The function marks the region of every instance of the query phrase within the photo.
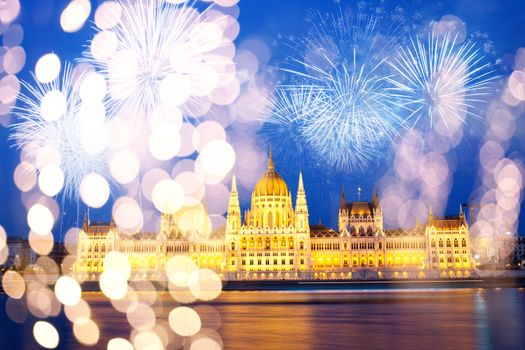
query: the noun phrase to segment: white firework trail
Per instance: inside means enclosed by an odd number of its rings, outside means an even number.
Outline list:
[[[177,5],[161,0],[117,0],[122,10],[120,18],[114,27],[107,29],[99,29],[92,42],[90,49],[86,54],[86,60],[97,68],[107,79],[109,88],[108,109],[110,115],[123,117],[133,124],[138,122],[143,126],[148,127],[154,122],[159,110],[171,110],[173,114],[200,115],[205,114],[213,101],[211,96],[215,90],[225,86],[234,78],[235,72],[231,57],[234,47],[232,41],[223,34],[227,25],[225,16],[209,14],[208,8],[201,13],[192,7],[196,1],[187,1]]]
[[[391,27],[379,28],[377,19],[372,16],[365,16],[357,14],[355,21],[345,15],[331,16],[328,21],[322,21],[306,39],[299,41],[298,45],[306,49],[305,59],[293,59],[292,62],[299,65],[300,69],[282,69],[293,77],[294,83],[277,87],[276,102],[268,122],[285,125],[293,122],[300,130],[306,143],[316,155],[328,164],[340,170],[359,171],[364,169],[379,156],[384,146],[399,135],[399,127],[402,123],[391,100],[393,97],[388,90],[388,77],[385,73],[384,59],[400,40]]]
[[[27,92],[19,95],[20,106],[15,107],[14,113],[17,117],[17,122],[13,124],[10,138],[14,140],[19,149],[23,149],[26,154],[38,167],[50,162],[58,163],[64,177],[62,192],[65,198],[78,199],[80,183],[86,174],[95,173],[104,177],[107,181],[111,182],[108,172],[107,159],[105,144],[107,133],[105,133],[106,122],[103,113],[94,113],[96,106],[88,106],[82,103],[80,88],[82,77],[76,77],[70,66],[66,65],[62,75],[49,83],[41,83],[36,80],[34,85],[24,82],[22,83]],[[63,109],[59,114],[58,118],[49,118],[45,112],[46,98],[52,95],[59,96],[57,102],[63,101]]]
[[[449,34],[438,36],[430,34],[426,40],[418,38],[412,39],[409,45],[400,48],[397,54],[387,61],[396,73],[388,78],[392,86],[391,92],[397,100],[397,104],[409,115],[405,118],[409,127],[420,127],[437,131],[440,135],[452,137],[457,135],[467,123],[467,117],[471,116],[474,122],[482,122],[481,107],[490,93],[490,82],[496,78],[489,63],[484,63],[484,56],[476,47],[475,42],[468,42],[461,44],[456,43],[456,37]]]
[[[263,126],[262,132],[265,138],[274,150],[274,154],[278,154],[283,158],[282,161],[293,167],[299,168],[316,160],[308,150],[308,146],[305,142],[305,138],[302,132],[305,122],[306,124],[311,113],[310,109],[321,101],[319,91],[314,91],[312,87],[305,87],[302,89],[294,85],[287,86],[282,84],[275,91],[273,96],[267,98],[266,104],[273,107],[271,109],[272,116],[268,118]]]

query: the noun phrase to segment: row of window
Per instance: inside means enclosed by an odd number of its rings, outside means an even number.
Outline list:
[[[426,242],[421,241],[411,242],[386,242],[386,249],[426,249]],[[145,246],[125,245],[121,251],[124,252],[156,252],[156,246]],[[340,247],[339,243],[312,243],[311,250],[338,250]],[[375,242],[362,242],[360,243],[350,243],[353,250],[361,249],[375,249]],[[204,245],[198,247],[200,252],[217,252],[224,251],[224,246],[210,246]],[[185,245],[183,246],[167,246],[167,252],[189,252],[189,246]],[[284,237],[280,241],[281,248],[294,249],[294,242],[291,236],[287,241]],[[99,245],[88,245],[88,252],[99,252]],[[264,242],[264,249],[271,250],[271,242],[268,236]],[[247,250],[247,242],[245,236],[241,240],[241,250]],[[257,241],[257,248],[263,248],[263,240],[259,237]],[[273,248],[279,248],[279,241],[276,237],[273,241]],[[249,243],[249,248],[255,248],[255,240],[252,238]],[[439,248],[443,248],[444,244],[443,240],[439,238],[438,245]],[[452,247],[451,239],[447,239],[445,243],[447,247]],[[455,238],[452,245],[459,248],[459,241]],[[231,242],[230,250],[235,250],[236,246],[236,242]],[[106,247],[103,243],[100,247],[100,252],[106,252]],[[300,250],[304,250],[304,242],[300,240],[299,245]],[[461,247],[466,247],[466,241],[464,237],[461,241]],[[436,248],[436,242],[433,238],[431,242],[431,248]],[[382,249],[382,242],[378,242],[378,249]],[[347,243],[344,243],[344,249],[347,250]],[[197,245],[194,245],[194,251],[197,251]],[[83,250],[84,246],[80,248]]]
[[[375,243],[373,242],[365,242],[363,243],[351,243],[352,250],[353,249],[355,250],[360,249],[362,250],[367,249],[371,249],[371,250],[375,249]],[[381,248],[382,250],[382,242],[379,242],[378,246],[380,250]],[[345,245],[346,247],[346,244]]]
[[[294,256],[294,254],[293,252],[285,253],[277,253],[273,252],[275,253],[264,253],[264,256],[268,256],[266,257],[273,256]],[[247,253],[241,253],[241,257],[248,256],[252,257],[255,256],[255,253],[251,253],[245,254]],[[256,253],[256,256],[261,257],[263,256],[263,253]]]
[[[294,249],[294,241],[293,237],[289,237],[288,241],[284,237],[280,240],[276,237],[272,240],[267,236],[264,241],[264,249],[268,250],[272,248],[276,249],[280,247],[283,248]],[[257,244],[252,236],[248,243],[246,237],[242,237],[240,244],[242,250],[246,250],[248,247],[252,249],[256,247],[262,250],[263,246],[263,240],[261,237],[257,238]],[[235,251],[236,246],[236,242],[230,242],[230,249]],[[299,249],[304,249],[304,242],[300,240],[299,245]]]
[[[278,265],[279,261],[279,260],[275,258],[273,259],[274,260],[266,258],[268,259],[248,259],[250,260],[242,259],[241,261],[241,265],[245,267],[248,261],[250,266],[271,265],[271,262],[273,262],[273,265]],[[287,260],[283,258],[284,259],[280,259],[281,265],[286,265]],[[294,264],[294,259],[289,259],[289,264],[292,265]],[[305,262],[304,259],[301,259],[300,262],[301,265],[304,265]],[[233,260],[231,265],[235,265]]]
[[[340,248],[340,244],[338,243],[312,243],[311,245],[311,249],[314,250],[337,250]]]
[[[458,254],[460,254],[460,251],[458,250],[453,250],[455,251],[449,250],[448,251],[447,249],[446,254],[453,254],[453,253],[457,255]],[[433,251],[430,253],[434,254],[438,254],[439,253],[441,255],[445,254],[445,251],[441,250],[437,251]],[[463,250],[462,249],[461,254],[467,254],[467,250]]]
[[[402,242],[387,242],[386,245],[386,249],[426,249],[426,242],[422,241],[410,241],[408,242],[404,241]]]
[[[461,241],[461,247],[465,247],[467,246],[465,237]],[[444,243],[442,239],[439,239],[438,243],[438,247],[442,248]],[[458,239],[454,239],[453,245],[455,246],[453,247],[459,247],[459,243]],[[446,247],[451,247],[452,245],[451,241],[452,240],[448,239],[446,241]],[[434,248],[436,247],[436,242],[433,238],[431,241],[431,247]]]
[[[458,263],[462,260],[464,264],[468,262],[468,258],[465,256],[461,259],[460,257],[454,257],[456,258],[451,257],[447,257],[447,262],[450,263],[454,262]],[[444,263],[445,261],[444,257],[440,257],[439,260],[440,263]],[[432,262],[435,263],[437,262],[437,257],[433,256],[435,257],[432,257]]]

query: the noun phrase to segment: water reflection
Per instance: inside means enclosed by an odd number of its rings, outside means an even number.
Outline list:
[[[203,321],[203,327],[220,332],[225,349],[378,349],[393,348],[416,349],[514,349],[523,348],[525,341],[525,290],[514,288],[510,289],[447,289],[301,292],[225,292],[213,303],[195,307]],[[92,305],[93,318],[101,328],[101,338],[96,348],[105,349],[108,341],[114,337],[129,337],[130,330],[125,315],[115,311],[101,293],[88,293],[83,297]],[[36,349],[31,329],[35,319],[31,318],[21,324],[17,324],[8,319],[2,306],[0,317],[0,339],[11,349]],[[72,336],[71,324],[62,315],[50,321],[60,329],[60,349],[83,349]],[[153,307],[160,323],[166,322],[169,311],[177,304],[164,292]],[[174,337],[169,349],[185,348],[183,339]],[[0,296],[1,305],[5,304],[6,296]]]

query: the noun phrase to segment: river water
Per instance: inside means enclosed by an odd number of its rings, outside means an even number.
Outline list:
[[[294,291],[224,292],[212,304],[196,306],[204,325],[210,329],[216,329],[222,340],[225,349],[416,349],[525,349],[525,290],[521,288],[507,288],[497,289],[466,288],[462,289],[445,289],[321,291]],[[60,349],[106,349],[107,342],[114,337],[129,337],[130,329],[125,315],[115,311],[100,293],[85,293],[84,298],[92,308],[92,317],[101,328],[100,342],[94,347],[81,347],[73,336],[70,324],[63,315],[49,319],[60,329]],[[2,307],[0,314],[0,349],[38,349],[32,337],[32,328],[35,318],[29,317],[24,323],[16,324],[9,319]],[[155,311],[160,322],[166,322],[168,312],[177,305],[166,292],[160,295]],[[176,349],[181,344],[179,339],[170,344],[169,349]],[[0,296],[1,305],[5,304],[6,296]]]

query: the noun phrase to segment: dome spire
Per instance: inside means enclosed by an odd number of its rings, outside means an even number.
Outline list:
[[[274,171],[275,169],[274,162],[273,164],[272,150],[272,146],[270,145],[269,153],[268,166],[268,171]]]

